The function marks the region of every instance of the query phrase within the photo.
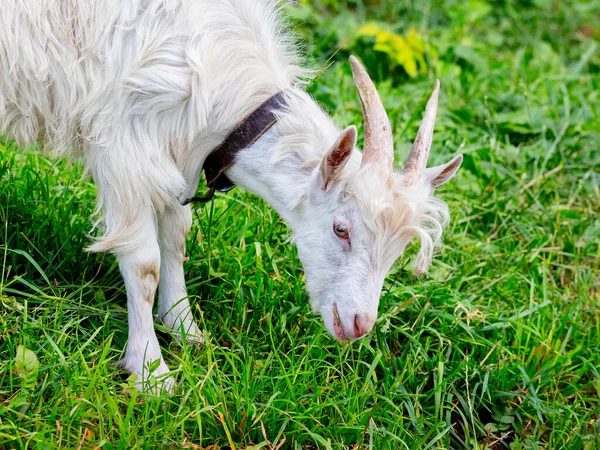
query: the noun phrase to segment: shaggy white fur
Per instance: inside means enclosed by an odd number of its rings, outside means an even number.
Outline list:
[[[241,152],[227,175],[236,182],[268,200],[291,226],[306,273],[312,305],[322,316],[329,331],[339,339],[360,337],[370,330],[375,322],[382,283],[389,268],[414,236],[422,241],[416,269],[426,271],[449,216],[445,204],[430,195],[432,188],[448,180],[457,171],[460,160],[426,171],[418,182],[406,188],[399,173],[390,188],[370,165],[361,167],[361,153],[355,148],[356,132],[352,127],[342,133],[302,88],[307,72],[298,66],[293,43],[285,32],[276,0],[3,0],[0,9],[0,130],[24,145],[40,141],[57,154],[82,158],[98,189],[97,224],[103,233],[88,249],[116,253],[127,290],[129,318],[129,339],[122,366],[137,375],[140,389],[147,388],[156,375],[168,373],[152,325],[152,303],[158,286],[159,317],[176,332],[202,339],[190,312],[183,271],[185,239],[191,223],[190,209],[179,203],[194,194],[205,158],[241,120],[273,94],[286,89],[288,106],[279,113],[279,121],[249,149]],[[163,379],[168,388],[173,380]]]

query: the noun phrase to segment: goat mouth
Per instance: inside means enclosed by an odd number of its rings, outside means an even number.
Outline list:
[[[339,339],[343,341],[347,340],[347,338],[341,325],[341,322],[338,310],[337,305],[338,304],[334,303],[333,308],[333,326],[335,333],[338,338]]]

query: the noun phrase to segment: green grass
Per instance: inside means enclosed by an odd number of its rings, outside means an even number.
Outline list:
[[[376,329],[363,340],[345,346],[333,341],[309,307],[301,268],[284,223],[264,202],[238,189],[197,210],[188,242],[187,281],[197,319],[211,335],[203,347],[180,344],[156,325],[165,358],[178,380],[177,392],[169,398],[138,394],[116,366],[127,339],[125,293],[113,256],[84,253],[94,202],[93,184],[81,176],[81,168],[6,144],[0,151],[0,405],[0,447],[7,448],[387,448],[600,449],[600,83],[600,8],[591,1],[576,3],[557,1],[510,2],[376,2],[325,0],[305,3],[293,13],[292,24],[319,65],[366,19],[401,36],[412,26],[425,41],[422,71],[412,79],[392,54],[373,51],[374,37],[354,36],[334,59],[335,63],[309,89],[342,125],[361,122],[360,109],[346,61],[350,52],[360,54],[377,81],[394,126],[398,161],[406,157],[435,77],[442,81],[442,93],[431,164],[441,163],[460,150],[466,157],[458,176],[439,192],[453,213],[443,249],[426,278],[414,278],[406,268],[414,247],[387,278]]]

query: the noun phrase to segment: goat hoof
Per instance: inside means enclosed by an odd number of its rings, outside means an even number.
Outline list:
[[[158,376],[152,375],[148,376],[144,379],[140,373],[135,373],[136,377],[135,386],[137,390],[143,393],[157,395],[162,395],[164,394],[169,395],[173,393],[176,383],[173,377],[169,376]]]
[[[138,391],[157,395],[164,394],[171,394],[176,386],[175,379],[167,374],[171,372],[161,357],[160,365],[150,374],[149,369],[143,366],[141,368],[133,369],[134,364],[124,359],[117,364],[132,375],[127,379],[132,382]]]
[[[194,320],[189,320],[171,319],[167,317],[163,317],[162,319],[158,318],[166,327],[170,329],[170,333],[181,343],[184,339],[188,344],[201,345],[205,343],[204,334],[198,327]]]

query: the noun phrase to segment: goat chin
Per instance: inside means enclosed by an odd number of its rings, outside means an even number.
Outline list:
[[[433,182],[423,177],[407,187],[400,173],[383,180],[369,164],[361,164],[361,152],[355,148],[356,128],[341,131],[302,88],[311,73],[298,65],[297,46],[282,25],[278,0],[65,0],[2,0],[0,11],[0,132],[26,146],[39,140],[55,154],[82,159],[87,173],[93,177],[98,193],[94,228],[98,231],[89,251],[110,251],[116,255],[127,291],[129,338],[121,366],[137,377],[139,389],[173,386],[153,328],[152,306],[158,289],[159,318],[180,337],[200,342],[203,336],[192,317],[184,279],[185,240],[192,222],[190,206],[181,206],[180,201],[194,194],[205,158],[239,122],[275,93],[286,90],[286,107],[278,113],[278,122],[249,148],[240,153],[227,174],[234,182],[265,198],[289,224],[305,270],[310,291],[331,300],[327,307],[318,305],[329,331],[338,339],[360,337],[373,327],[384,275],[414,236],[420,240],[419,269],[426,270],[448,217],[446,205],[430,195]],[[457,164],[440,171],[447,181],[458,168]],[[335,229],[349,231],[340,238]]]

